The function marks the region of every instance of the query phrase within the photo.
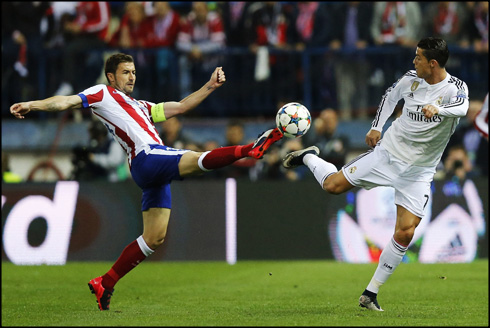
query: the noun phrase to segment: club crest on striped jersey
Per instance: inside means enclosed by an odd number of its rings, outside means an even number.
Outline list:
[[[421,82],[415,81],[414,81],[411,86],[411,88],[410,88],[412,92],[416,90],[418,87],[420,83]]]
[[[358,169],[356,168],[358,167],[354,166],[350,168],[349,169],[349,173],[351,174],[356,173],[354,172]]]

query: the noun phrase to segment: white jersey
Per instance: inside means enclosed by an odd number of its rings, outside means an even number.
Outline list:
[[[129,164],[136,155],[143,150],[150,151],[150,144],[163,144],[158,132],[151,118],[151,107],[155,104],[147,101],[139,101],[110,86],[99,84],[85,90],[78,94],[82,99],[83,108],[91,108],[93,113],[105,124],[109,131],[127,153]]]
[[[402,113],[385,132],[381,141],[384,148],[396,157],[410,164],[418,166],[437,166],[451,136],[455,130],[460,118],[466,115],[469,106],[468,89],[466,83],[448,73],[445,79],[436,84],[430,85],[424,79],[417,77],[415,70],[410,70],[387,90],[382,99],[372,124],[372,129],[382,131],[384,125],[393,112],[399,100],[404,99],[404,104]],[[436,106],[440,113],[427,120],[421,110],[424,106],[430,104]]]

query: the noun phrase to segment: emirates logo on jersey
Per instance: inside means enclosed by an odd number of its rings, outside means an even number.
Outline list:
[[[411,120],[419,122],[432,123],[438,123],[442,122],[442,118],[440,116],[436,115],[430,118],[426,118],[424,114],[419,112],[417,112],[407,111],[407,115]]]
[[[414,81],[411,86],[411,90],[412,92],[416,90],[418,87],[420,83],[418,81]]]

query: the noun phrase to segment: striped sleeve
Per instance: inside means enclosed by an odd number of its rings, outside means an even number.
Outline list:
[[[151,122],[156,123],[153,120],[151,113],[151,109],[155,104],[155,103],[147,101],[141,101],[146,109],[147,112],[147,116],[150,118]]]
[[[404,85],[405,77],[410,77],[413,72],[409,71],[390,87],[386,91],[382,98],[377,110],[374,120],[372,122],[371,126],[373,130],[382,131],[383,127],[388,119],[392,114],[398,102],[401,98],[401,92],[403,83]]]
[[[449,91],[453,93],[450,96],[450,101],[447,103],[439,106],[439,111],[438,115],[445,117],[460,117],[465,116],[468,110],[469,106],[469,97],[468,90],[467,86],[465,82],[453,76],[449,79],[448,83],[453,83],[454,87]]]
[[[94,109],[96,104],[101,102],[103,100],[104,96],[104,91],[105,85],[100,84],[86,89],[78,94],[82,99],[82,108],[90,108]]]

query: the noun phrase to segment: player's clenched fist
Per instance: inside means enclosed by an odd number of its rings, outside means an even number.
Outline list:
[[[27,114],[30,110],[28,104],[29,103],[24,102],[22,103],[17,103],[11,106],[10,109],[11,114],[15,116],[15,117],[19,119],[23,119],[25,114]]]
[[[225,82],[226,80],[225,74],[223,70],[222,71],[222,67],[218,67],[217,70],[217,79],[218,83],[222,83],[221,84]]]
[[[427,105],[422,108],[422,112],[424,113],[425,117],[429,119],[433,117],[433,116],[438,114],[439,112],[438,108],[436,106],[432,105]]]
[[[366,135],[365,141],[367,145],[374,148],[381,137],[381,132],[373,129],[371,129]]]
[[[217,67],[213,73],[212,72],[211,81],[212,82],[214,88],[221,87],[219,86],[223,85],[226,80],[225,74],[221,67]]]

